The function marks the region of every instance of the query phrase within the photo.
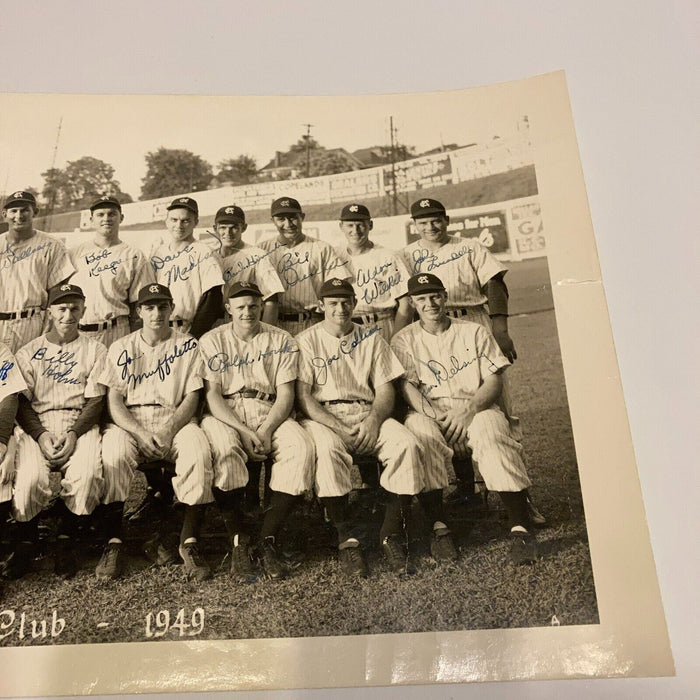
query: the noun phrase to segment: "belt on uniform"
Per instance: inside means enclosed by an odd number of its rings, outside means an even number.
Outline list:
[[[310,320],[315,317],[320,318],[322,315],[316,312],[306,311],[296,313],[288,313],[278,312],[278,320],[289,321],[296,321],[300,322],[303,321]]]
[[[21,311],[13,312],[0,312],[0,320],[12,320],[32,317],[37,314],[40,313],[41,309],[34,307],[35,308],[26,309]]]
[[[170,320],[169,321],[169,326],[172,327],[182,327],[191,322],[187,321],[189,320],[181,319],[172,319]]]
[[[464,307],[460,307],[450,308],[446,309],[446,314],[455,317],[460,317],[468,315],[471,312],[476,312],[485,310],[484,304],[478,304],[472,306]]]
[[[338,400],[322,401],[319,403],[324,406],[328,406],[344,404],[352,404],[371,405],[372,402],[364,400],[348,400],[336,399]]]
[[[237,397],[257,399],[268,402],[274,402],[276,399],[276,395],[254,390],[244,389],[225,396],[224,398],[233,398]]]
[[[116,325],[120,317],[115,317],[105,321],[92,324],[79,324],[78,326],[79,330],[84,331],[92,332],[93,331],[100,331],[108,329]],[[124,318],[128,318],[125,315]]]
[[[360,324],[377,322],[384,319],[391,318],[393,315],[393,309],[392,311],[372,313],[361,314],[352,318],[352,322]]]

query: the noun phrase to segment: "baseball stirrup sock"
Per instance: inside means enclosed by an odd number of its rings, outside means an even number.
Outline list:
[[[198,538],[204,516],[206,504],[200,504],[198,505],[186,505],[183,524],[180,537],[180,545],[184,544],[188,538]]]
[[[244,520],[244,516],[242,507],[245,494],[245,487],[226,491],[213,487],[212,491],[216,503],[218,507],[229,537],[233,537],[238,533],[242,531],[242,527]]]
[[[518,492],[498,492],[508,514],[509,528],[520,526],[527,530],[529,526],[529,518],[527,506],[527,494],[526,489]]]
[[[300,497],[285,493],[273,491],[271,499],[270,507],[265,516],[260,536],[262,540],[267,537],[275,537],[280,528],[301,498]]]
[[[418,499],[424,511],[428,523],[431,530],[434,522],[445,522],[442,488],[418,494]]]

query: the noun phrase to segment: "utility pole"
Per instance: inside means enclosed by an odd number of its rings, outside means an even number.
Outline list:
[[[398,199],[395,164],[396,160],[395,143],[394,139],[395,131],[393,124],[393,116],[390,116],[390,156],[392,180],[392,189],[391,212],[395,216],[398,212]]]
[[[306,123],[302,125],[307,127],[307,132],[305,136],[306,146],[306,168],[305,173],[306,177],[309,177],[310,169],[310,150],[311,128],[315,125]]]
[[[54,187],[48,206],[47,216],[45,226],[47,231],[51,231],[51,222],[56,201],[56,196],[57,192],[55,187]],[[62,121],[63,117],[61,116],[59,120],[55,145],[53,151],[50,169],[50,171],[54,171],[62,126]]]

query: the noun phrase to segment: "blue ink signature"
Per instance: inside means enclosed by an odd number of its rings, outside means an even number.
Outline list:
[[[146,379],[156,376],[161,381],[165,381],[165,378],[171,374],[171,367],[178,359],[187,353],[194,350],[198,344],[196,340],[188,337],[181,346],[174,345],[172,352],[165,352],[162,358],[159,358],[154,369],[138,373],[133,373],[129,371],[131,365],[144,355],[139,355],[132,358],[125,348],[117,359],[117,364],[121,369],[121,379],[127,381],[127,384],[131,382],[134,388]]]
[[[166,272],[166,287],[178,281],[186,281],[190,278],[190,273],[207,259],[218,253],[212,249],[203,255],[198,252],[194,255],[192,246],[188,245],[183,249],[172,255],[167,255],[163,258],[156,256],[151,256],[151,263],[155,273],[165,268],[167,264],[176,260],[186,253],[188,256],[187,261],[183,264],[172,264]]]
[[[2,264],[2,269],[5,269],[24,260],[34,254],[50,246],[52,242],[45,242],[33,247],[29,246],[24,250],[18,253],[13,249],[9,242],[6,242],[5,250],[2,251],[2,255],[6,256]]]
[[[467,244],[455,251],[451,252],[449,257],[445,260],[439,261],[437,255],[426,249],[415,249],[412,254],[413,270],[414,274],[421,272],[429,272],[439,267],[459,259],[465,255],[471,256],[473,251]]]
[[[69,377],[73,370],[79,363],[73,359],[76,353],[63,351],[51,357],[46,357],[47,347],[40,347],[34,354],[31,359],[33,361],[41,361],[46,365],[41,374],[59,384],[65,384],[78,385],[82,383],[81,378]]]
[[[310,253],[308,250],[303,256],[295,251],[286,253],[278,261],[277,268],[281,278],[287,288],[290,288],[316,275],[321,274],[325,276],[330,272],[337,268],[348,264],[348,261],[333,260],[326,268],[322,267],[316,271],[301,272],[294,267],[301,265],[305,265],[310,262]]]
[[[332,366],[334,362],[341,360],[344,356],[351,355],[356,348],[363,342],[380,331],[380,327],[375,325],[368,328],[364,326],[355,329],[351,339],[344,339],[339,342],[339,350],[340,354],[336,353],[325,358],[318,356],[313,357],[311,361],[312,366],[317,370],[314,374],[316,383],[320,386],[327,384],[328,374],[328,367]]]
[[[14,362],[5,361],[0,368],[0,380],[4,385],[8,377],[8,373],[14,366]]]
[[[284,344],[278,348],[274,348],[266,350],[259,350],[257,356],[251,357],[247,351],[244,356],[240,356],[236,353],[231,359],[229,354],[225,352],[219,352],[209,358],[207,365],[211,371],[222,373],[232,368],[240,371],[242,367],[258,362],[277,355],[298,352],[298,348],[293,347],[287,339]]]

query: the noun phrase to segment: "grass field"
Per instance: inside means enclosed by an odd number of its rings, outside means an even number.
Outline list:
[[[100,584],[93,574],[101,549],[86,542],[80,551],[81,569],[75,578],[65,583],[53,576],[49,541],[45,555],[35,561],[35,571],[20,581],[6,584],[0,623],[1,645],[133,641],[190,638],[193,610],[202,608],[205,622],[198,639],[334,635],[495,628],[551,625],[554,615],[561,625],[598,623],[597,610],[574,447],[546,262],[541,259],[514,264],[508,276],[512,301],[511,330],[520,357],[510,372],[513,403],[522,422],[535,500],[551,523],[538,533],[541,558],[535,565],[516,568],[509,563],[506,529],[494,496],[490,502],[494,509],[487,518],[470,519],[456,507],[449,511],[461,554],[458,563],[436,566],[428,557],[419,514],[415,516],[411,546],[418,572],[402,580],[389,572],[379,553],[378,538],[381,514],[362,493],[354,499],[355,514],[365,525],[370,577],[359,581],[346,581],[335,558],[332,536],[319,511],[310,505],[298,512],[284,533],[283,546],[294,568],[286,581],[235,585],[227,573],[228,560],[223,528],[213,508],[208,513],[203,542],[204,553],[216,572],[214,580],[200,584],[185,581],[181,567],[155,568],[140,553],[141,542],[153,532],[154,525],[127,528],[128,567],[124,579]],[[160,637],[147,637],[146,615],[168,610],[172,624],[181,608],[188,628],[177,624]],[[47,638],[31,639],[30,620],[49,619]],[[50,637],[52,611],[66,622],[60,636]],[[25,613],[24,638],[19,637],[21,613]],[[151,618],[151,633],[158,630],[155,618]]]

